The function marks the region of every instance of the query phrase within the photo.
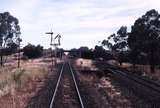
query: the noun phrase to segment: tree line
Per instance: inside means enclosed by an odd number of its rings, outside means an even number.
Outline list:
[[[86,58],[102,58],[105,60],[112,59],[116,59],[121,64],[124,62],[129,62],[133,64],[134,67],[137,64],[149,64],[152,72],[155,72],[155,66],[160,64],[160,56],[159,58],[160,53],[160,14],[154,9],[148,11],[134,22],[134,25],[131,26],[131,31],[128,31],[126,26],[122,26],[117,32],[112,34],[102,41],[101,46],[96,45],[94,49],[90,49],[86,47],[82,47],[78,49],[71,49],[70,55],[75,56],[79,56],[78,50],[79,52],[80,50],[81,57]],[[3,65],[3,59],[4,55],[7,55],[18,51],[19,45],[22,40],[20,37],[21,31],[20,33],[20,28],[18,19],[10,14],[9,12],[3,12],[5,13],[0,13],[0,64]],[[33,58],[41,56],[43,51],[43,47],[39,45],[37,46],[33,46],[35,45],[28,44],[23,50],[25,55],[29,55],[29,58]],[[34,54],[36,53],[37,55]]]
[[[160,18],[160,14],[154,9],[148,11],[143,15],[137,19],[131,27],[131,31],[128,31],[126,26],[121,26],[119,30],[115,33],[112,34],[105,39],[101,42],[101,46],[96,45],[94,49],[89,49],[86,47],[81,47],[78,49],[72,49],[73,52],[70,53],[70,55],[75,56],[79,56],[78,50],[79,51],[81,52],[81,57],[84,58],[89,58],[94,59],[99,58],[103,58],[103,60],[115,59],[119,61],[120,65],[124,62],[129,62],[133,64],[133,68],[137,64],[141,64],[145,65],[149,63],[151,72],[155,73],[155,67],[160,64]],[[77,52],[77,53],[74,52],[78,51]]]
[[[160,14],[154,9],[151,10],[147,11],[146,13],[135,21],[133,26],[131,26],[131,30],[129,33],[126,26],[122,26],[117,32],[118,33],[114,33],[111,35],[106,39],[102,41],[102,45],[107,48],[111,51],[115,53],[117,59],[121,64],[123,61],[123,59],[121,58],[128,57],[130,62],[133,63],[134,67],[136,63],[145,64],[149,64],[151,72],[155,73],[155,66],[159,64],[160,62],[160,19]]]

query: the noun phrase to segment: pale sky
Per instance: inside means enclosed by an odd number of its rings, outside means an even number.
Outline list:
[[[44,33],[52,29],[55,37],[59,32],[62,36],[61,43],[63,44],[59,47],[62,47],[66,49],[74,48],[78,48],[81,46],[87,46],[90,48],[94,48],[94,46],[98,44],[98,41],[101,41],[111,34],[115,32],[122,26],[126,26],[130,28],[134,23],[135,20],[143,15],[147,11],[151,9],[155,9],[160,12],[160,0],[0,0],[0,12],[3,12],[7,11],[11,13],[11,14],[19,19],[19,23],[21,28],[21,36],[23,40],[22,44],[25,45],[28,43],[31,43],[36,45],[39,44],[43,45],[46,48],[50,47],[49,45],[50,41],[50,37]]]

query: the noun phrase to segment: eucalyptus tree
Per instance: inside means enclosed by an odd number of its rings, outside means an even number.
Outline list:
[[[21,40],[19,37],[20,33],[20,28],[18,19],[10,14],[9,12],[3,12],[5,13],[0,13],[0,52],[1,60],[0,58],[1,64],[2,67],[3,63],[3,59],[4,51],[8,48],[12,47],[14,44],[18,46],[18,45]]]
[[[118,60],[120,64],[120,66],[123,61],[124,51],[126,51],[128,47],[127,40],[128,37],[127,28],[126,26],[122,26],[117,32],[115,35],[115,33],[111,35],[106,39],[108,40],[103,40],[102,43],[102,45],[106,47],[111,51],[112,51],[114,55],[114,57],[115,55]]]
[[[153,9],[149,11],[144,15],[136,20],[134,24],[131,29],[131,32],[128,38],[128,43],[129,47],[134,54],[136,55],[140,55],[142,54],[147,56],[148,60],[148,61],[150,65],[151,72],[155,72],[155,66],[157,63],[160,52],[159,53],[160,45],[160,14],[155,10]]]

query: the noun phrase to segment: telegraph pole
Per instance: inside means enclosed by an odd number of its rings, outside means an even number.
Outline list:
[[[20,68],[20,51],[21,53],[20,48],[20,42],[17,44],[19,44],[18,49],[18,68]]]
[[[20,46],[21,44],[19,43],[23,41],[22,40],[20,37],[20,33],[16,34],[18,35],[17,44],[18,42],[18,68],[20,68],[20,58],[21,60],[20,55],[21,51]]]

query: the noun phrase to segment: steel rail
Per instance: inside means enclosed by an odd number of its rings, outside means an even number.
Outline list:
[[[66,63],[63,63],[60,73],[56,86],[55,91],[54,89],[54,94],[53,94],[51,102],[49,108],[53,108],[53,103],[55,99],[55,98],[58,88],[62,75],[64,67],[64,64]]]
[[[156,88],[155,88],[148,84],[150,83],[146,82],[144,82],[146,81],[139,78],[136,78],[132,77],[129,75],[128,75],[125,73],[121,71],[109,69],[107,69],[113,73],[116,73],[114,74],[118,73],[126,77],[131,80],[135,81],[135,82],[144,86],[150,88],[155,91],[159,93],[160,93],[160,90]],[[141,81],[140,82],[140,80],[141,80]]]
[[[81,97],[77,83],[72,69],[71,66],[70,62],[69,61],[69,66],[72,76],[76,89],[78,96],[81,106],[81,108],[84,108],[84,105]]]

